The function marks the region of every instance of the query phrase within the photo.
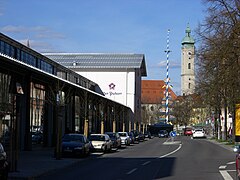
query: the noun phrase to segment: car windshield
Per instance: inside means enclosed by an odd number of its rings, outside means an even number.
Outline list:
[[[120,136],[125,137],[128,135],[125,133],[119,133]]]
[[[114,138],[115,136],[115,134],[113,133],[106,133],[110,138]]]
[[[166,131],[164,130],[160,130],[159,133],[162,134],[166,133]]]
[[[62,138],[63,142],[74,141],[80,142],[84,142],[84,140],[83,136],[79,135],[74,135],[66,134],[68,135],[64,135],[63,140]]]
[[[105,136],[101,135],[90,135],[89,140],[92,141],[105,141]]]
[[[204,130],[200,129],[196,129],[195,132],[202,132]]]

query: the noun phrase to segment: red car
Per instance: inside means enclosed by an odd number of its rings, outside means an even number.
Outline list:
[[[233,150],[235,150],[233,151],[237,153],[236,156],[236,175],[238,180],[240,180],[240,150],[239,146],[235,146]]]
[[[192,129],[188,128],[187,127],[184,131],[184,135],[186,136],[190,136],[194,134],[193,133]]]

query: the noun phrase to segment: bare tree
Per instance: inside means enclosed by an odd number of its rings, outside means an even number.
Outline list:
[[[174,115],[176,119],[175,124],[182,125],[186,126],[191,124],[191,116],[193,112],[193,108],[192,103],[193,101],[190,95],[188,96],[183,96],[174,102],[173,108],[174,106],[172,114]]]
[[[56,114],[55,118],[56,126],[56,147],[55,151],[56,159],[61,159],[61,142],[63,126],[63,118],[64,120],[63,114],[65,106],[66,105],[70,103],[71,96],[71,92],[72,88],[68,87],[66,87],[66,85],[58,80],[55,85],[56,86],[49,86],[49,92],[46,97],[47,102],[53,105],[55,109]]]
[[[198,78],[197,85],[198,93],[204,97],[205,103],[212,107],[216,114],[215,118],[220,119],[221,108],[225,109],[224,117],[225,115],[225,138],[227,135],[226,121],[227,113],[227,107],[233,115],[234,113],[234,107],[237,102],[239,102],[240,82],[239,70],[240,66],[239,61],[240,49],[239,51],[240,43],[239,39],[240,37],[240,24],[239,20],[240,16],[240,0],[204,0],[207,7],[207,15],[204,22],[200,24],[197,33],[199,40],[201,44],[197,50],[198,62]]]
[[[10,100],[9,89],[10,85],[11,77],[10,75],[0,73],[0,138],[3,132],[2,126],[3,124],[3,119],[6,115],[11,113],[11,104]]]

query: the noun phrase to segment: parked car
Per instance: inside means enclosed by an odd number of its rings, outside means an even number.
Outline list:
[[[91,144],[90,142],[85,135],[81,134],[77,134],[73,133],[71,134],[65,134],[62,139],[62,151],[63,155],[70,155],[68,154],[75,156],[86,156],[90,154]]]
[[[158,134],[159,139],[160,138],[164,138],[169,136],[169,134],[167,130],[160,130]]]
[[[152,137],[150,132],[148,131],[147,130],[144,134],[145,138],[147,138],[151,139]]]
[[[91,140],[92,146],[92,150],[95,151],[110,152],[112,148],[112,143],[110,138],[109,135],[105,134],[91,134],[89,137],[90,142]]]
[[[121,148],[121,139],[119,134],[118,133],[118,132],[113,133],[115,132],[105,132],[105,134],[107,134],[110,138],[112,142],[112,148]]]
[[[130,143],[133,144],[135,143],[135,137],[133,132],[129,132],[128,134],[130,138]]]
[[[193,138],[206,138],[205,132],[204,129],[195,129],[193,132]]]
[[[32,143],[35,144],[40,144],[42,142],[43,138],[43,134],[40,132],[32,132]]]
[[[139,143],[139,132],[136,130],[132,130],[134,131],[130,131],[133,133],[135,140],[135,142]]]
[[[193,132],[191,128],[185,128],[184,133],[185,136],[189,136],[193,135]]]
[[[0,179],[2,180],[6,180],[8,179],[9,165],[7,159],[7,157],[6,152],[5,152],[3,147],[1,143],[0,144]]]
[[[143,133],[141,132],[140,131],[138,137],[139,135],[139,141],[144,141],[145,139],[145,137]]]
[[[120,136],[121,140],[121,144],[124,145],[125,145],[129,146],[130,144],[130,138],[127,132],[118,132]]]

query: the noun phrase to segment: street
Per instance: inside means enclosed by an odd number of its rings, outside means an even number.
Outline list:
[[[129,179],[141,179],[145,180],[158,179],[169,179],[173,180],[186,179],[197,179],[201,180],[206,179],[214,180],[225,179],[235,179],[234,162],[235,154],[232,152],[205,139],[191,139],[191,137],[179,136],[172,141],[171,139],[154,137],[155,138],[136,144],[122,148],[114,152],[104,154],[96,153],[91,154],[90,157],[84,158],[79,163],[67,168],[55,171],[38,178],[39,180],[44,179],[44,180],[51,179],[85,179],[89,180],[96,179],[112,180]]]

